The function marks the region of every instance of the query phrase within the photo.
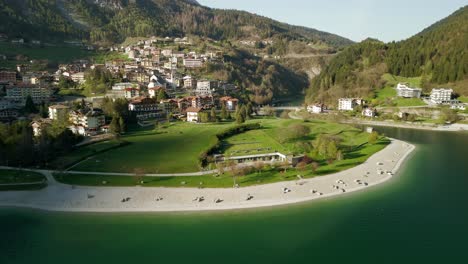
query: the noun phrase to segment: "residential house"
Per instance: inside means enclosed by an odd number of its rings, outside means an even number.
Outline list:
[[[376,116],[376,112],[375,109],[371,108],[366,108],[362,111],[362,115],[366,117],[374,117]]]
[[[52,122],[52,120],[50,119],[41,118],[41,119],[34,120],[31,124],[32,129],[33,131],[33,135],[36,137],[40,136],[43,130],[47,128],[45,127],[51,126]]]
[[[136,98],[130,101],[129,104],[129,111],[134,114],[137,118],[139,120],[145,120],[153,118],[160,118],[165,116],[165,114],[160,108],[159,104],[156,99],[141,97],[140,98]]]
[[[411,88],[406,84],[398,83],[396,88],[397,94],[397,96],[407,98],[419,98],[421,97],[422,89],[420,88]]]
[[[191,89],[193,89],[197,87],[197,80],[194,78],[190,76],[186,76],[183,78],[184,88]]]
[[[186,98],[192,102],[192,107],[196,108],[209,109],[213,108],[214,106],[214,98],[211,96],[197,96],[193,97],[188,97]]]
[[[167,99],[165,100],[161,100],[160,102],[160,106],[162,110],[166,113],[173,113],[177,111],[178,111],[178,101],[174,99]]]
[[[0,120],[3,121],[10,121],[15,119],[19,117],[19,110],[13,108],[9,108],[7,109],[0,109]]]
[[[127,82],[125,83],[117,83],[112,86],[112,90],[125,90],[127,88],[135,87],[138,85],[136,84],[131,83]]]
[[[49,106],[48,111],[49,109],[49,118],[52,120],[67,120],[67,119],[69,115],[70,107],[63,105],[51,105],[53,106]]]
[[[52,99],[53,91],[50,87],[42,87],[37,85],[20,83],[16,84],[10,85],[6,87],[6,99],[16,103],[24,105],[28,96],[30,96],[35,104],[39,104],[43,102],[48,102]]]
[[[0,98],[0,110],[3,110],[13,108],[14,105],[8,100],[3,98]]]
[[[16,72],[12,71],[0,71],[0,83],[16,83],[17,78],[16,76]]]
[[[310,113],[312,113],[319,114],[324,112],[325,108],[324,104],[313,104],[315,105],[310,105],[307,107],[307,111]]]
[[[85,82],[85,73],[83,72],[76,72],[78,73],[74,73],[70,75],[70,77],[74,82],[79,83],[81,84]]]
[[[338,104],[338,110],[343,111],[353,111],[354,109],[357,105],[361,105],[363,104],[363,100],[358,98],[340,98]]]
[[[187,99],[188,98],[182,98],[177,100],[178,105],[178,109],[182,112],[185,112],[187,108],[191,107],[192,105],[192,101]]]
[[[138,84],[130,83],[116,83],[112,88],[112,90],[107,92],[105,96],[112,98],[125,98],[129,99],[135,97],[140,96],[140,88]]]
[[[451,89],[447,89],[442,88],[438,89],[432,89],[431,95],[430,97],[432,102],[436,104],[441,104],[446,103],[451,101],[453,90]]]
[[[200,108],[190,107],[186,109],[187,117],[187,122],[190,122],[197,123],[201,121],[200,119],[200,115],[198,115],[202,112],[202,108]]]
[[[203,60],[199,59],[195,59],[187,58],[183,60],[183,64],[185,68],[199,68],[203,66]]]
[[[125,96],[123,96],[127,99],[130,99],[135,97],[139,97],[140,95],[140,89],[138,88],[126,88],[125,91]]]
[[[197,82],[197,87],[195,91],[196,95],[199,96],[212,96],[215,92],[218,87],[218,82],[216,81],[202,80]]]
[[[69,115],[70,123],[72,123],[75,128],[71,130],[80,131],[79,127],[83,127],[86,132],[92,132],[99,131],[101,127],[105,125],[105,118],[104,114],[101,113],[103,112],[92,110],[88,110],[84,111],[71,111]]]
[[[219,101],[220,101],[220,104],[225,106],[228,111],[235,111],[237,106],[239,102],[239,100],[235,98],[233,98],[229,96],[224,96],[226,97],[221,97]]]
[[[158,82],[151,82],[148,86],[148,91],[150,98],[157,98],[160,91],[161,90],[165,90],[165,88]]]
[[[169,49],[165,49],[167,50],[163,50],[162,49],[161,54],[166,57],[171,57],[173,53],[173,51]]]
[[[466,110],[466,105],[464,104],[459,103],[457,104],[450,105],[452,106],[450,108],[454,110],[459,110],[463,111]]]

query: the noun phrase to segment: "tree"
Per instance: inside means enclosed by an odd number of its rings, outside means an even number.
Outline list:
[[[37,113],[38,111],[35,105],[31,96],[29,94],[26,99],[24,109],[26,113]]]
[[[265,167],[265,166],[264,162],[260,161],[256,161],[258,162],[255,162],[254,166],[258,174],[260,174]]]
[[[216,113],[215,108],[213,108],[211,109],[210,118],[211,122],[216,122],[217,118],[217,117]]]
[[[248,102],[247,107],[246,105],[247,117],[251,117],[254,111],[253,110],[253,106],[251,102]]]
[[[125,133],[126,131],[126,125],[125,121],[123,117],[120,117],[119,120],[120,133]]]
[[[48,112],[48,107],[46,106],[44,102],[42,102],[39,108],[39,113],[42,118],[47,118],[49,113]]]
[[[242,113],[240,112],[242,111],[238,111],[236,115],[236,123],[239,124],[245,123],[245,119]]]
[[[221,119],[226,120],[230,118],[228,117],[230,117],[225,105],[223,103],[221,110]]]
[[[373,131],[373,132],[369,134],[368,139],[368,143],[371,144],[375,144],[377,141],[379,135],[378,134],[376,131]]]
[[[443,108],[445,109],[442,109],[440,114],[439,121],[440,124],[450,123],[454,123],[458,121],[459,119],[459,118],[456,111],[452,109],[447,108]]]
[[[159,101],[167,99],[168,97],[164,89],[160,89],[157,96],[157,100]]]
[[[208,112],[199,112],[198,114],[200,118],[200,122],[203,123],[209,123],[210,121],[210,113]]]
[[[284,129],[282,129],[279,133],[280,141],[283,143],[289,141],[295,140],[306,136],[310,133],[310,129],[309,127],[302,124],[293,124]]]
[[[119,118],[115,117],[113,117],[111,122],[109,128],[112,133],[116,135],[119,135],[121,132],[119,121]]]
[[[330,141],[327,146],[327,157],[330,161],[331,160],[337,159],[338,149],[335,142],[334,141]]]

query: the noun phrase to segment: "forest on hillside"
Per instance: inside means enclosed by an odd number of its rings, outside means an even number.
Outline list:
[[[400,42],[394,42],[386,44],[374,39],[368,39],[358,44],[349,47],[335,57],[319,76],[314,79],[308,92],[307,100],[330,102],[344,96],[352,96],[371,97],[376,90],[383,88],[384,82],[381,77],[385,73],[406,77],[422,77],[422,85],[425,89],[436,86],[451,84],[459,94],[468,95],[468,89],[466,82],[468,75],[468,7],[464,7],[445,19],[437,23],[411,38]]]

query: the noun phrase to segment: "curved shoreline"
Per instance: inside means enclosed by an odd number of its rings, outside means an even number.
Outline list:
[[[403,163],[414,150],[415,146],[399,140],[391,139],[391,143],[386,147],[372,156],[362,164],[347,170],[336,173],[309,179],[247,187],[236,189],[213,189],[146,187],[74,187],[58,183],[53,183],[45,189],[38,191],[6,192],[0,194],[0,207],[19,207],[37,209],[49,211],[74,212],[122,213],[129,212],[178,212],[228,210],[278,206],[299,203],[360,191],[385,182],[392,178],[398,171]],[[193,201],[197,196],[206,198],[201,202]],[[127,197],[132,198],[127,202],[120,201]],[[285,194],[282,188],[286,188],[291,191]],[[357,184],[357,179],[368,184]],[[223,202],[215,203],[214,199],[221,199]],[[249,195],[253,196],[253,200],[247,201]],[[155,200],[160,197],[164,198],[160,201]],[[339,186],[338,190],[332,187]],[[338,183],[340,180],[346,184]],[[386,174],[387,170],[392,174]],[[312,193],[314,189],[318,193]],[[383,174],[378,173],[379,169]]]
[[[460,124],[440,125],[425,123],[420,124],[416,123],[397,122],[381,121],[353,120],[355,121],[344,121],[340,123],[355,125],[377,126],[386,127],[402,128],[411,129],[431,131],[459,132],[464,132],[468,131],[468,124]]]

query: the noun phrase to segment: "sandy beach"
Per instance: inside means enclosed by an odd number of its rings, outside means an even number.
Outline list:
[[[384,149],[369,158],[366,162],[351,169],[337,173],[309,179],[233,189],[158,188],[136,187],[74,187],[58,183],[47,173],[49,184],[47,188],[38,191],[8,192],[0,192],[0,206],[7,207],[22,207],[54,211],[79,212],[167,212],[224,210],[276,206],[304,202],[363,190],[391,179],[415,147],[403,141],[392,139],[390,144]],[[121,201],[130,197],[125,203]]]

